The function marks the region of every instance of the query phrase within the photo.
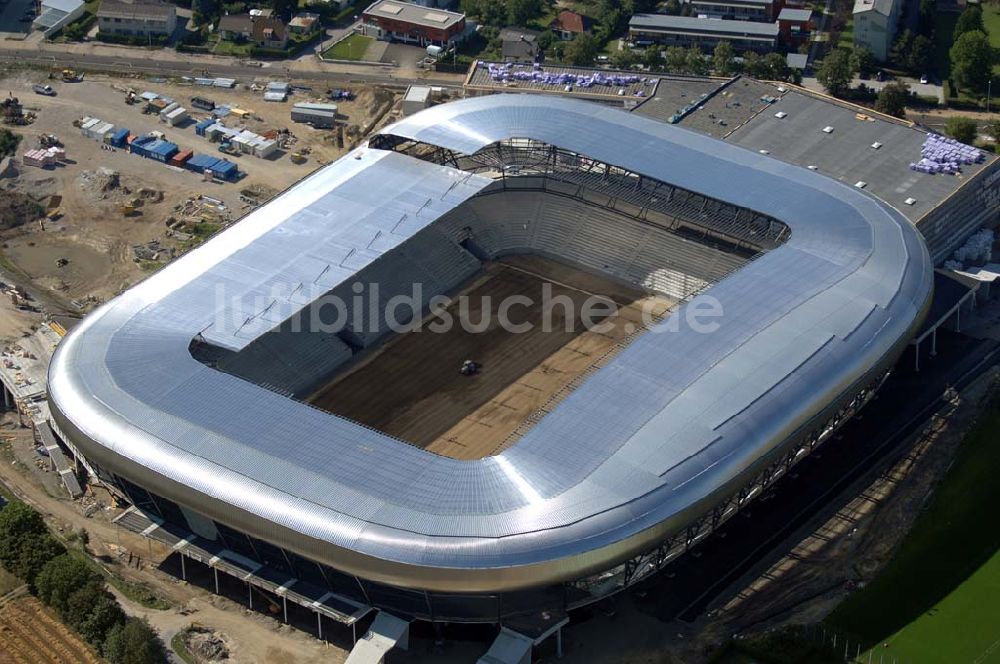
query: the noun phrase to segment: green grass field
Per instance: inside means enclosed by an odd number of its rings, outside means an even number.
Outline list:
[[[984,25],[987,30],[991,46],[996,50],[1000,48],[1000,6],[992,3],[982,3]],[[996,63],[993,68],[994,75],[1000,75],[1000,63]]]
[[[326,50],[323,54],[323,58],[343,60],[362,60],[368,47],[372,42],[373,38],[358,34],[353,34]]]
[[[826,621],[835,628],[876,645],[875,651],[908,663],[1000,662],[1000,530],[996,526],[996,509],[1000,502],[1000,446],[995,435],[1000,428],[1000,402],[988,408],[958,451],[951,469],[889,564],[869,586],[848,598]]]

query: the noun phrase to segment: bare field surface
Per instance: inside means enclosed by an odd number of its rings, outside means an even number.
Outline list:
[[[71,630],[57,620],[47,608],[34,598],[23,598],[8,603],[0,608],[0,664],[98,664],[103,661]]]
[[[16,72],[0,80],[0,89],[20,99],[25,111],[37,115],[32,124],[11,128],[22,136],[14,177],[0,179],[0,191],[24,193],[47,209],[59,209],[58,218],[26,223],[0,232],[0,268],[45,290],[68,311],[85,311],[110,298],[254,208],[241,192],[253,190],[258,205],[343,154],[388,111],[395,99],[391,92],[365,86],[353,86],[357,99],[337,103],[345,129],[344,147],[337,147],[337,133],[290,122],[291,103],[320,100],[326,89],[298,93],[286,103],[264,103],[261,93],[242,88],[230,90],[167,82],[151,83],[141,79],[93,76],[80,83],[51,82],[58,95],[49,97],[32,94],[31,83],[47,82],[43,72]],[[246,176],[238,182],[206,182],[196,174],[116,149],[112,151],[82,134],[73,123],[86,116],[96,117],[137,134],[159,131],[182,149],[232,160]],[[195,134],[194,123],[210,114],[190,107],[192,96],[209,97],[219,105],[227,103],[249,112],[241,121],[232,116],[222,120],[229,127],[244,127],[256,132],[288,130],[287,147],[270,158],[222,155],[215,144]],[[174,99],[190,110],[192,121],[173,128],[142,111],[144,103],[125,104],[127,89],[139,92],[150,90]],[[57,136],[66,149],[66,161],[45,169],[20,164],[20,156],[48,133]],[[304,163],[292,163],[292,152],[304,152]]]
[[[312,404],[400,438],[435,453],[459,459],[475,459],[501,452],[506,441],[525,420],[614,347],[616,343],[640,327],[644,306],[660,316],[676,303],[538,256],[522,256],[491,264],[460,292],[469,298],[467,319],[476,324],[488,315],[491,324],[484,332],[469,332],[456,324],[448,332],[412,331],[390,339],[366,360],[317,393]],[[619,310],[596,328],[587,330],[580,320],[581,305],[594,294],[614,300]],[[534,303],[511,308],[509,317],[512,324],[529,323],[531,330],[515,334],[500,327],[497,314],[501,302],[512,295],[527,295]],[[551,284],[552,298],[565,297],[573,302],[574,319],[567,321],[565,306],[552,306],[551,330],[545,330],[542,285]],[[479,375],[465,377],[458,370],[467,358],[483,365]],[[447,310],[458,320],[458,298]]]

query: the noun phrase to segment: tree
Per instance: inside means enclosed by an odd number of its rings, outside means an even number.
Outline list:
[[[917,74],[923,73],[928,69],[933,49],[933,43],[929,37],[921,34],[914,37],[910,45],[905,64],[910,71]]]
[[[921,34],[929,37],[933,36],[934,30],[934,22],[936,10],[936,0],[920,0],[919,5],[919,16],[918,29]]]
[[[728,41],[722,40],[716,46],[713,53],[712,63],[712,67],[716,75],[725,77],[732,76],[735,71],[735,62],[734,51],[731,45]]]
[[[850,64],[850,57],[848,51],[843,49],[834,49],[823,60],[816,74],[816,78],[830,94],[835,95],[841,94],[849,88],[853,75],[853,71]]]
[[[20,135],[16,134],[5,128],[0,128],[0,158],[15,153],[21,138]]]
[[[851,64],[853,69],[863,76],[869,76],[875,73],[878,69],[878,63],[870,49],[864,46],[853,48],[851,56]]]
[[[905,117],[905,106],[910,94],[909,86],[902,82],[894,81],[884,86],[876,98],[875,109],[880,112],[897,117],[901,118]]]
[[[298,5],[297,0],[270,0],[270,5],[273,11],[274,15],[286,22],[290,19],[293,13],[297,9]]]
[[[979,6],[970,4],[960,15],[956,22],[953,34],[953,40],[956,41],[964,34],[975,31],[987,33],[983,20],[982,12]]]
[[[762,61],[762,65],[766,72],[766,76],[769,80],[782,81],[788,81],[792,75],[791,69],[788,65],[786,56],[776,52],[766,54]]]
[[[23,503],[15,501],[7,505],[0,513],[0,563],[6,570],[25,581],[33,588],[36,577],[40,571],[49,561],[65,552],[64,548],[50,535],[44,522],[39,514]]]
[[[654,44],[647,47],[643,54],[643,63],[652,71],[662,71],[664,67],[663,50],[662,45]]]
[[[680,15],[682,10],[682,6],[679,0],[667,0],[666,4],[665,2],[663,12],[669,15]]]
[[[668,72],[675,73],[683,73],[686,69],[686,63],[687,57],[686,52],[682,47],[676,46],[669,46],[665,52],[666,68]]]
[[[103,654],[110,664],[160,664],[166,661],[165,651],[156,633],[145,620],[129,617],[125,623],[116,625],[109,631],[103,647]]]
[[[961,35],[951,48],[950,53],[952,78],[959,87],[977,90],[982,90],[990,79],[992,67],[992,49],[985,33],[978,31],[971,31]]]
[[[630,48],[625,48],[612,53],[611,60],[613,66],[618,69],[627,70],[633,68],[636,63],[636,58]]]
[[[124,624],[127,619],[122,609],[113,596],[103,586],[103,582],[89,583],[73,592],[68,599],[66,621],[86,640],[97,647],[103,644],[111,630],[116,626]]]
[[[195,25],[205,25],[213,22],[219,17],[221,10],[221,3],[217,0],[192,0],[191,9],[192,7],[192,17]]]
[[[974,143],[978,133],[977,123],[971,118],[959,116],[953,116],[948,118],[945,129],[946,133],[953,138],[963,143],[970,144]]]
[[[513,25],[520,26],[527,24],[528,21],[536,17],[542,13],[542,5],[541,0],[506,0],[507,18],[508,22]]]
[[[905,67],[913,39],[913,33],[908,29],[906,29],[898,35],[890,50],[890,57],[891,61]]]
[[[753,51],[749,51],[743,55],[743,70],[746,75],[755,78],[767,78],[767,67],[760,55]]]
[[[35,581],[36,593],[40,600],[51,607],[64,617],[68,616],[69,598],[76,591],[91,583],[100,583],[100,578],[81,558],[67,553],[50,560],[40,571]]]
[[[685,56],[685,68],[687,72],[693,75],[703,76],[707,74],[709,70],[709,64],[699,48],[692,46],[687,49]]]
[[[580,33],[566,46],[564,53],[564,58],[569,64],[576,65],[589,65],[593,63],[598,53],[598,44],[594,37],[586,33]]]

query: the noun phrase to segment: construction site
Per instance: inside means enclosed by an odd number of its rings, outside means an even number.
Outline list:
[[[77,75],[73,72],[45,72],[17,71],[4,78],[3,124],[22,137],[16,154],[0,163],[0,262],[11,281],[37,288],[50,304],[69,313],[83,314],[215,233],[318,168],[342,156],[374,128],[392,119],[398,95],[386,89],[357,85],[348,98],[338,89],[336,127],[320,129],[291,120],[292,103],[266,103],[260,92],[265,86],[251,82],[207,89],[190,81]],[[294,89],[296,103],[327,99],[327,89]],[[234,139],[205,137],[196,127],[205,120],[225,129]],[[241,150],[240,136],[257,135],[269,154]],[[40,81],[50,85],[51,95],[34,92]]]

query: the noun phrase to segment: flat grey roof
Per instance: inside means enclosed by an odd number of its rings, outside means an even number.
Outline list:
[[[996,158],[987,153],[985,163],[963,166],[963,175],[926,174],[910,170],[909,164],[920,160],[922,146],[927,137],[926,132],[902,122],[895,122],[870,114],[867,119],[858,119],[859,110],[820,99],[799,91],[789,90],[783,94],[772,88],[780,101],[753,117],[727,137],[727,141],[754,150],[767,149],[771,156],[803,167],[816,166],[818,172],[849,185],[862,181],[867,183],[866,190],[895,207],[912,221],[916,222]],[[827,125],[835,128],[831,134],[822,132]],[[774,116],[782,111],[788,115],[781,120]],[[917,199],[913,205],[904,204],[907,198]],[[882,145],[877,150],[871,146],[876,142]]]
[[[809,21],[813,13],[811,9],[799,9],[785,7],[779,13],[778,18],[779,22],[785,20],[789,21],[802,22]]]
[[[308,283],[341,253],[325,241],[333,229],[368,215],[373,229],[398,229],[402,220],[424,227],[491,181],[396,153],[362,147],[326,167],[88,316],[60,345],[50,365],[49,392],[55,420],[91,461],[224,523],[363,578],[399,586],[458,592],[496,592],[576,578],[610,566],[684,528],[707,500],[720,499],[755,476],[765,459],[807,432],[832,403],[841,403],[902,349],[926,312],[932,289],[932,267],[921,237],[907,220],[873,196],[813,172],[688,131],[598,104],[534,95],[493,95],[432,107],[380,132],[470,154],[506,139],[534,139],[780,220],[790,227],[789,239],[706,290],[724,313],[713,332],[674,323],[701,303],[689,303],[622,350],[502,454],[469,462],[438,456],[209,367],[190,356],[191,339],[242,301],[218,297],[219,288],[250,292],[278,279]]]
[[[427,7],[407,2],[403,2],[396,0],[379,0],[364,10],[363,15],[372,16],[401,21],[425,27],[444,29],[451,27],[463,20],[466,15],[441,9]]]
[[[629,25],[630,29],[645,31],[654,31],[690,34],[699,33],[715,35],[722,34],[733,36],[744,36],[756,38],[776,38],[778,34],[778,27],[776,23],[761,23],[745,21],[676,16],[660,14],[636,14],[630,20]]]

